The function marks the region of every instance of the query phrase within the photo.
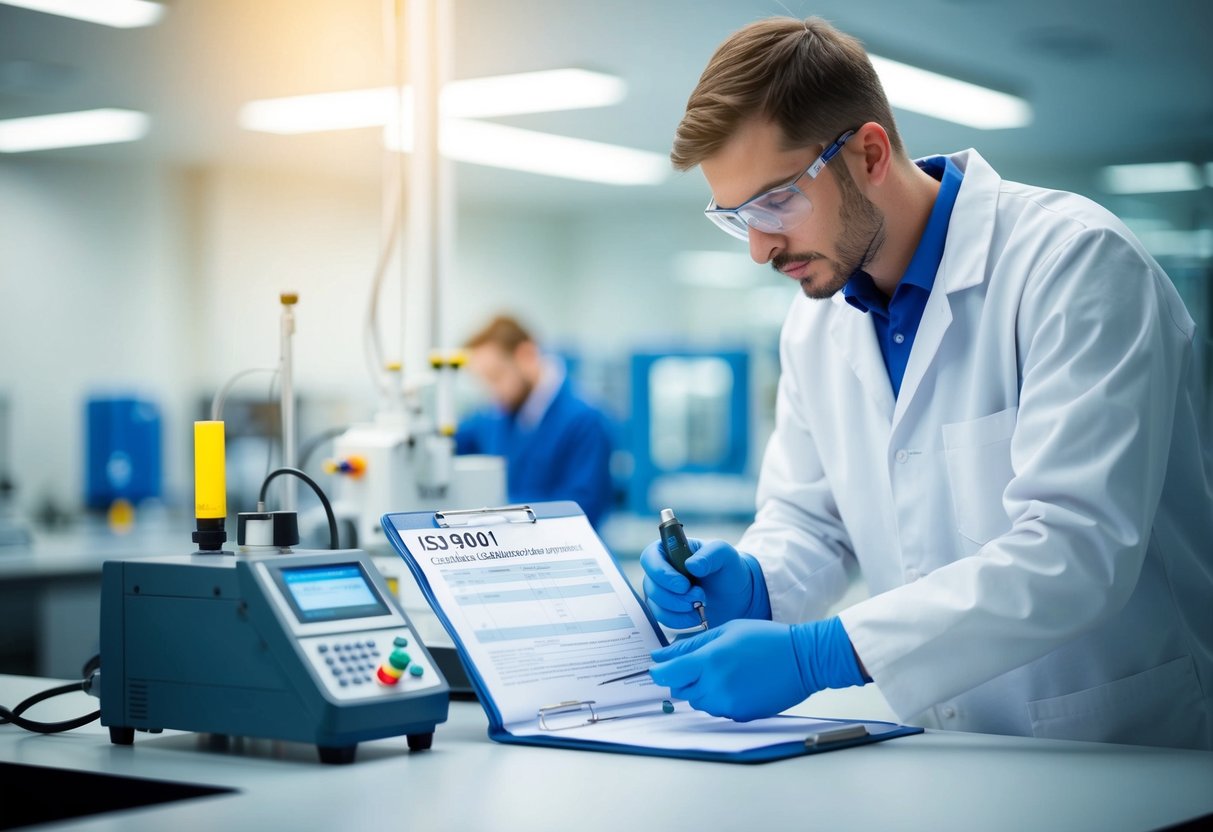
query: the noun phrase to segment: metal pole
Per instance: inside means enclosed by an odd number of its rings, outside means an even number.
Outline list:
[[[297,430],[293,384],[293,338],[295,327],[293,308],[299,299],[297,294],[284,292],[279,296],[282,307],[280,334],[280,402],[282,433],[282,466],[297,468]],[[281,510],[288,511],[296,510],[297,482],[294,477],[285,477],[281,485]]]
[[[439,0],[410,0],[408,8],[408,44],[411,88],[413,93],[413,150],[409,174],[408,255],[411,266],[408,284],[401,289],[409,295],[407,308],[415,314],[404,319],[405,339],[405,377],[424,372],[435,333],[434,300],[438,261],[439,218],[438,203],[440,158],[439,147],[439,100],[441,84],[438,69],[439,38],[438,34]]]

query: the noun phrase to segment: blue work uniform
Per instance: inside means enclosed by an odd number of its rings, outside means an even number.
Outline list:
[[[457,453],[478,453],[500,455],[506,457],[508,498],[512,504],[552,500],[572,500],[578,503],[591,523],[597,527],[611,505],[612,484],[609,466],[612,446],[606,415],[574,394],[570,381],[565,378],[542,415],[533,425],[525,424],[525,419],[497,408],[472,415],[460,425],[455,436]]]
[[[886,298],[869,275],[861,270],[852,275],[842,291],[847,302],[860,311],[871,314],[874,327],[894,395],[898,395],[918,328],[942,258],[951,215],[963,178],[963,173],[951,160],[941,155],[915,161],[919,167],[940,182],[940,188],[921,239],[892,297]]]

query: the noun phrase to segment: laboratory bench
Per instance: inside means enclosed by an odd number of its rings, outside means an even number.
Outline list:
[[[30,821],[27,794],[50,794],[57,809],[96,796],[116,803],[170,801],[50,823],[40,829],[107,830],[258,830],[276,829],[575,830],[850,830],[1143,830],[1195,827],[1194,818],[1213,823],[1213,753],[938,731],[868,745],[763,764],[744,765],[499,744],[486,738],[487,718],[476,702],[454,701],[429,751],[409,752],[404,737],[362,743],[353,764],[322,765],[311,745],[174,732],[137,734],[133,746],[111,745],[105,728],[96,723],[63,734],[38,736],[10,725],[0,726],[0,770],[3,776],[0,828]],[[888,719],[887,706],[873,686],[817,695],[794,711],[810,715]],[[40,720],[65,719],[95,710],[98,700],[74,692],[36,705],[25,716]],[[0,675],[0,703],[11,707],[26,696],[61,683],[56,679]]]
[[[101,574],[103,561],[186,552],[193,548],[188,521],[144,523],[128,534],[118,534],[92,519],[79,521],[69,529],[52,532],[36,531],[29,543],[0,547],[0,672],[70,678],[79,673],[85,661],[98,652]]]

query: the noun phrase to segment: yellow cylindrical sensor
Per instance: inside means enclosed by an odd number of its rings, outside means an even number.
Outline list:
[[[225,439],[223,421],[195,421],[194,426],[195,504],[195,516],[199,519],[226,518]]]
[[[226,511],[225,444],[224,425],[223,421],[195,421],[194,426],[195,501],[196,530],[192,537],[199,546],[200,552],[221,553],[223,543],[226,539],[225,523]]]

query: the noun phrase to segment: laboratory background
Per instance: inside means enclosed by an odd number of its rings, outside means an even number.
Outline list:
[[[130,828],[366,828],[389,793],[408,805],[395,819],[434,828],[568,828],[575,813],[582,828],[803,828],[806,802],[829,828],[1153,828],[1208,812],[1208,753],[940,732],[769,766],[731,766],[493,744],[454,645],[384,532],[383,514],[477,509],[516,502],[517,473],[601,454],[602,468],[543,498],[579,497],[594,482],[593,528],[638,593],[641,553],[673,512],[691,538],[738,540],[754,517],[759,468],[775,419],[780,327],[800,289],[703,217],[710,195],[701,171],[675,172],[667,155],[690,93],[717,46],[740,27],[768,16],[821,17],[865,43],[912,158],[976,148],[1004,179],[1084,194],[1121,218],[1171,277],[1197,326],[1199,372],[1213,381],[1213,3],[1202,0],[222,0],[0,0],[0,706],[67,679],[83,690],[57,699],[59,719],[102,708],[101,722],[51,739],[0,728],[0,775],[9,793],[109,794],[124,809],[160,800],[154,777],[198,786],[178,808],[135,817]],[[570,454],[554,435],[525,458],[460,433],[501,404],[473,345],[499,315],[513,319],[533,336],[544,397],[561,377],[582,404],[559,405],[596,439]],[[380,663],[365,692],[345,693],[318,674],[342,646],[297,647],[320,631],[296,605],[245,655],[234,644],[248,634],[215,613],[239,589],[241,619],[292,591],[290,574],[354,582],[398,631],[355,643]],[[293,662],[300,696],[290,708],[242,707],[267,661],[261,650]],[[815,694],[800,711],[813,717],[894,719],[872,684],[850,698]],[[138,674],[162,684],[181,715],[149,729]],[[125,723],[83,695],[108,649],[100,682],[124,693]],[[218,579],[193,552],[246,545],[255,554]],[[103,789],[47,776],[38,766],[116,776]],[[253,575],[258,556],[285,543],[297,552]],[[67,815],[19,815],[5,798],[0,827]],[[835,612],[869,595],[857,570]],[[658,800],[653,783],[700,781]],[[636,795],[643,822],[619,812]],[[139,627],[130,610],[158,610]]]
[[[1200,331],[1207,358],[1213,262],[1213,6],[1200,0],[1023,2],[956,0],[841,2],[458,0],[433,51],[434,70],[450,81],[439,151],[420,175],[411,151],[409,115],[392,92],[410,84],[410,43],[402,5],[376,0],[165,0],[148,19],[106,25],[0,2],[0,668],[3,672],[65,674],[93,647],[99,552],[152,553],[189,544],[194,496],[193,422],[220,414],[226,426],[228,513],[253,510],[264,474],[291,461],[336,493],[343,431],[372,420],[399,378],[420,380],[422,406],[435,409],[432,377],[445,372],[445,405],[457,420],[486,403],[486,391],[464,368],[432,369],[431,351],[452,353],[493,314],[515,315],[563,366],[580,395],[606,413],[612,440],[610,509],[598,532],[625,565],[653,538],[659,509],[672,505],[695,535],[736,538],[752,516],[758,466],[773,423],[779,327],[797,288],[704,220],[707,187],[699,172],[674,173],[666,157],[689,91],[714,48],[733,30],[762,16],[817,14],[861,38],[875,56],[912,157],[976,147],[1005,178],[1084,193],[1122,217],[1176,282]],[[314,495],[293,489],[304,539],[324,532]],[[290,315],[290,437],[283,436],[283,315]],[[966,105],[955,80],[1002,94],[991,104]],[[29,550],[65,553],[62,567],[50,555],[24,569]]]

